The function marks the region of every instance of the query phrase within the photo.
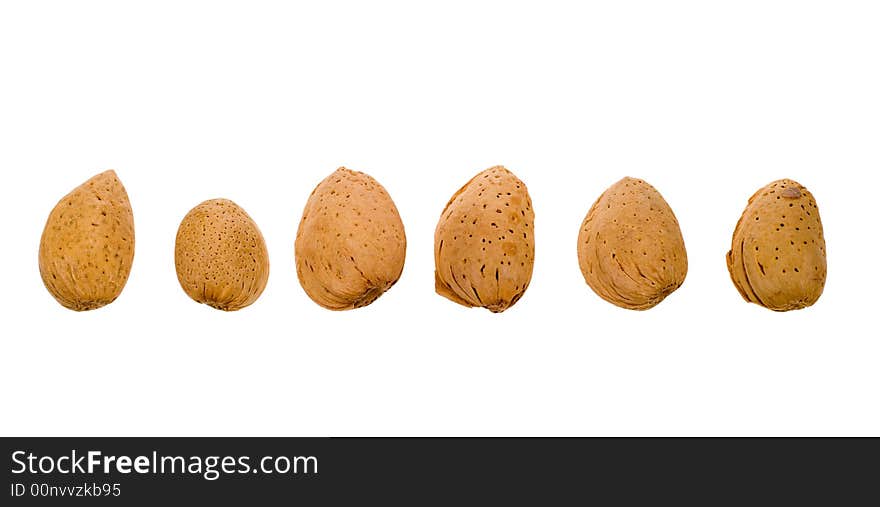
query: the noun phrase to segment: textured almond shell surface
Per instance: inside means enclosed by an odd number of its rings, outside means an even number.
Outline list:
[[[762,188],[752,196],[734,231],[731,248],[726,257],[731,279],[744,299],[775,311],[785,311],[805,308],[815,303],[823,293],[826,277],[826,250],[823,229],[815,199],[807,189],[793,180],[783,179],[773,182]]]
[[[124,288],[131,269],[134,253],[134,226],[132,210],[126,191],[114,171],[110,170],[94,176],[61,199],[50,213],[43,231],[39,251],[39,269],[45,286],[60,304],[70,309],[81,311],[99,308],[115,300]]]
[[[496,166],[479,173],[454,194],[443,211],[435,232],[435,288],[437,293],[459,304],[470,307],[483,307],[495,312],[502,312],[517,302],[526,291],[532,276],[535,249],[534,236],[534,214],[530,197],[524,183],[502,166]]]
[[[578,239],[578,257],[581,270],[586,282],[600,297],[622,308],[641,310],[652,308],[683,284],[688,268],[687,254],[678,222],[671,208],[657,190],[643,180],[626,177],[608,188],[593,205],[582,223]]]
[[[178,229],[175,247],[175,263],[178,279],[183,290],[194,300],[225,311],[234,311],[245,307],[255,302],[265,288],[269,273],[269,264],[267,250],[262,234],[256,224],[246,212],[232,201],[225,199],[212,199],[199,204],[184,217]]]
[[[295,244],[295,253],[297,273],[301,285],[309,297],[320,306],[333,310],[345,310],[362,307],[371,303],[398,281],[404,266],[406,251],[406,238],[403,224],[396,207],[389,194],[375,179],[364,173],[340,168],[322,181],[314,190],[307,201],[298,229]]]

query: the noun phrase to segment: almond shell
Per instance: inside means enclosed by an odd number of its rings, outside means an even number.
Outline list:
[[[805,187],[790,179],[782,179],[773,182],[758,190],[750,199],[733,233],[731,249],[726,257],[730,277],[743,299],[775,311],[787,311],[805,308],[814,304],[823,292],[827,274],[826,248],[823,228],[815,198]]]
[[[643,180],[625,177],[607,189],[591,207],[581,226],[578,238],[578,260],[584,279],[597,295],[613,304],[626,309],[645,310],[654,307],[683,284],[688,270],[687,253],[679,224],[670,206],[655,188]]]
[[[308,296],[322,307],[333,310],[345,310],[363,307],[372,303],[399,280],[404,266],[406,251],[406,239],[404,227],[395,204],[384,187],[367,174],[342,167],[324,179],[314,190],[306,203],[298,229],[295,244],[295,255],[298,280]]]
[[[129,277],[134,255],[134,226],[132,210],[126,190],[113,170],[109,170],[96,175],[72,191],[59,201],[49,215],[41,238],[39,252],[39,269],[44,284],[53,297],[66,308],[78,311],[92,310],[113,302],[121,293]]]
[[[244,210],[232,201],[225,199],[213,199],[201,203],[190,211],[181,222],[177,233],[175,245],[175,265],[179,282],[186,294],[196,301],[224,311],[234,311],[248,306],[257,300],[266,286],[269,274],[269,261],[265,241],[255,222]]]
[[[532,275],[535,251],[534,232],[534,214],[530,197],[525,184],[511,172],[501,166],[496,166],[479,173],[454,194],[443,211],[435,231],[435,288],[437,293],[463,306],[488,308],[491,312],[502,312],[517,302],[528,288]]]

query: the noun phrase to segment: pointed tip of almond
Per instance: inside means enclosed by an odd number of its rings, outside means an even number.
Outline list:
[[[238,204],[231,200],[227,198],[213,198],[206,200],[199,204],[199,206],[212,205],[226,205],[233,206],[237,208],[242,208]]]
[[[115,170],[110,169],[99,173],[91,178],[92,181],[101,181],[112,180],[119,183],[119,178]]]
[[[617,182],[619,184],[627,184],[631,183],[640,184],[644,184],[647,182],[644,180],[639,178],[628,176],[626,176]]]
[[[495,165],[482,172],[486,173],[490,172],[499,171],[512,174],[512,172],[503,165]]]

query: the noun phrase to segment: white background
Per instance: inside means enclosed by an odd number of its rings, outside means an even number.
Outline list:
[[[880,13],[875,2],[390,2],[33,2],[5,2],[0,9],[0,161],[3,222],[0,361],[1,435],[877,435],[880,427],[880,343],[876,329],[878,175],[880,164]],[[366,309],[341,313],[326,311],[308,300],[296,278],[292,247],[299,218],[312,187],[340,165],[370,173],[388,189],[402,214],[409,242],[404,276],[394,288]],[[433,231],[441,210],[452,193],[477,171],[502,163],[527,182],[536,210],[537,259],[531,287],[520,302],[502,315],[456,306],[433,291]],[[644,178],[658,188],[680,218],[691,266],[685,285],[654,310],[639,313],[615,308],[591,293],[577,267],[576,240],[580,222],[597,195],[624,175]],[[735,223],[754,190],[782,176],[796,179],[813,191],[821,209],[830,259],[826,293],[813,308],[781,315],[744,302],[729,280],[724,259]],[[116,303],[96,311],[76,314],[59,306],[42,286],[37,266],[38,241],[49,210],[69,190],[103,169],[115,168],[130,194],[136,225],[136,255],[129,283]],[[231,198],[248,211],[264,232],[271,259],[271,278],[260,300],[240,312],[222,313],[188,300],[174,276],[173,247],[178,222],[192,206],[213,196]]]

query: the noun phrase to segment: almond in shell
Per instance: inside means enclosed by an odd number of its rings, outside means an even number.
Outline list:
[[[744,299],[775,311],[784,311],[800,309],[813,305],[823,293],[827,271],[826,250],[823,227],[816,202],[813,196],[805,187],[790,179],[782,179],[773,182],[757,191],[750,199],[734,231],[731,248],[726,257],[729,273],[734,284]]]
[[[368,306],[398,281],[403,269],[406,252],[406,238],[403,224],[393,200],[382,185],[365,173],[339,168],[316,187],[307,201],[298,229],[295,244],[295,254],[297,273],[301,285],[309,297],[322,307],[333,310],[346,310]]]
[[[92,310],[109,304],[119,296],[129,277],[134,255],[134,226],[132,209],[125,189],[114,171],[110,170],[96,175],[72,191],[59,201],[48,217],[41,239],[39,251],[39,268],[43,282],[53,297],[65,307],[77,311]]]
[[[517,302],[528,288],[532,275],[535,252],[534,217],[531,200],[525,184],[511,172],[501,166],[496,166],[479,173],[454,194],[443,211],[435,231],[434,251],[435,263],[435,288],[437,293],[455,302],[468,307],[482,307],[494,312],[502,312]]]
[[[654,307],[683,284],[688,270],[687,255],[679,224],[671,208],[657,190],[643,180],[626,177],[609,187],[593,205],[582,223],[578,238],[578,256],[580,268],[587,283],[598,296],[613,304],[626,309],[645,310]]]
[[[184,291],[194,300],[220,310],[235,311],[252,304],[262,293],[267,283],[269,272],[269,262],[265,241],[255,222],[241,207],[228,199],[212,199],[199,204],[184,217],[178,229],[175,246],[175,265],[179,282]]]

